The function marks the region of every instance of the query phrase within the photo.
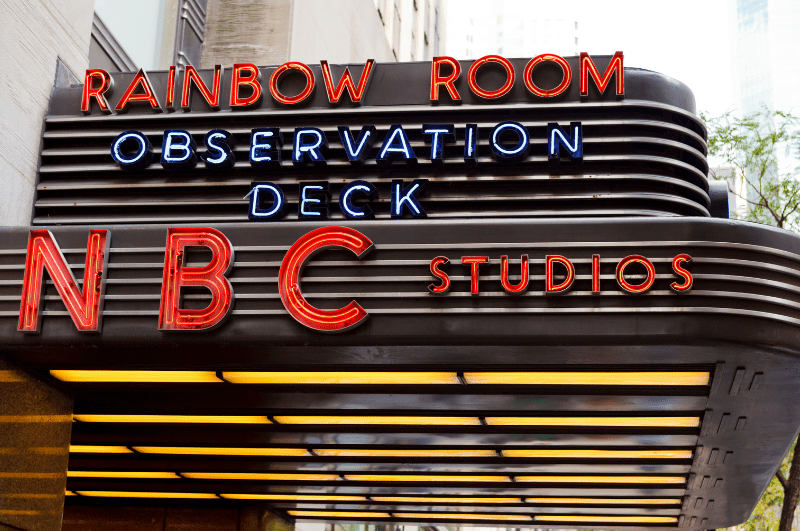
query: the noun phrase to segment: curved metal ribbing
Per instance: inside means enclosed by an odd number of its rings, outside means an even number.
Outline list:
[[[53,116],[46,118],[41,166],[33,224],[162,223],[234,222],[247,220],[247,195],[252,181],[271,181],[281,185],[290,206],[284,221],[297,221],[299,181],[328,180],[332,195],[331,218],[344,219],[335,202],[343,184],[360,178],[376,184],[380,198],[372,205],[378,219],[388,218],[392,179],[429,178],[429,188],[420,199],[430,219],[607,216],[709,216],[705,130],[693,115],[678,108],[655,102],[624,100],[617,102],[569,102],[550,104],[379,107],[323,110],[232,111],[75,117]],[[236,136],[236,167],[228,173],[209,172],[201,163],[191,171],[167,172],[158,164],[163,129],[185,129],[193,135],[202,154],[204,133],[222,127]],[[493,125],[507,120],[518,120],[528,128],[532,148],[525,162],[503,166],[492,158],[487,140]],[[121,132],[133,129],[147,134],[156,154],[153,164],[141,173],[127,173],[117,168],[110,156],[110,142]],[[551,120],[565,126],[571,121],[581,121],[584,135],[584,162],[576,165],[567,160],[555,166],[547,162],[546,149],[547,123]],[[250,129],[257,127],[280,127],[286,137],[281,170],[255,171],[248,162]],[[325,168],[297,168],[292,165],[290,148],[295,126],[317,126],[325,132],[330,147]],[[389,126],[402,123],[420,162],[415,167],[397,163],[379,168],[373,160]],[[364,125],[376,125],[378,139],[365,166],[359,169],[348,164],[336,127],[345,124],[356,132]],[[422,123],[455,123],[457,142],[446,146],[444,165],[433,165],[428,158],[430,147],[421,133]],[[467,123],[478,123],[481,139],[477,166],[467,166],[463,160],[464,128]]]

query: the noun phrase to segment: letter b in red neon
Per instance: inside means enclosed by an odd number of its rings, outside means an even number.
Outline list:
[[[233,288],[225,276],[232,267],[234,252],[231,243],[221,232],[210,228],[170,228],[168,230],[159,320],[159,330],[200,330],[213,328],[221,324],[229,314],[233,304]],[[181,287],[206,287],[211,293],[211,303],[204,309],[181,309]],[[187,247],[206,247],[212,251],[212,259],[207,265],[200,267],[187,267],[185,263]]]

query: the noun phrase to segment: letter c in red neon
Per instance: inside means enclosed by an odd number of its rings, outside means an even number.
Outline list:
[[[338,310],[321,310],[309,304],[300,291],[299,279],[308,260],[317,253],[332,248],[346,248],[362,259],[373,247],[373,242],[358,231],[346,227],[332,226],[313,230],[302,237],[290,248],[282,262],[279,274],[279,289],[282,302],[291,316],[303,325],[314,330],[329,333],[339,333],[360,325],[368,317],[368,313],[355,301]]]

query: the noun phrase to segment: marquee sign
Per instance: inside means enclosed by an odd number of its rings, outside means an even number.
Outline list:
[[[177,66],[170,66],[163,107],[153,85],[143,68],[135,75],[113,110],[107,101],[114,85],[110,73],[101,69],[86,70],[80,109],[84,114],[91,114],[93,103],[104,113],[124,113],[134,104],[148,104],[152,112],[175,111]],[[541,54],[531,59],[524,68],[523,84],[531,95],[540,98],[554,98],[563,94],[570,85],[573,76],[571,66],[563,57],[553,54]],[[510,92],[516,80],[515,66],[507,59],[497,55],[487,55],[472,63],[467,74],[467,84],[472,94],[487,100],[501,99]],[[286,106],[303,104],[314,92],[316,85],[314,73],[308,65],[298,62],[287,62],[272,71],[269,81],[269,94],[277,102]],[[622,52],[616,52],[602,76],[589,53],[581,53],[579,71],[580,94],[585,97],[589,95],[589,79],[593,81],[599,92],[603,93],[615,77],[615,95],[623,98],[625,93],[623,58]],[[346,89],[351,102],[361,104],[374,71],[374,60],[368,60],[364,65],[356,87],[349,68],[345,68],[335,87],[329,62],[322,60],[320,66],[328,100],[331,105],[340,103]],[[264,91],[261,85],[261,71],[255,64],[239,63],[232,66],[230,89],[230,108],[252,108],[260,102]],[[182,83],[180,87],[180,109],[191,110],[192,86],[196,89],[212,109],[219,110],[222,91],[223,65],[215,65],[213,72],[213,81],[208,86],[193,65],[183,67]],[[456,86],[461,77],[461,63],[452,57],[436,57],[431,61],[430,102],[437,103],[445,92],[452,101],[460,102],[462,98]],[[561,78],[556,87],[544,90],[533,78],[536,69],[549,63],[557,65],[560,70]],[[498,66],[505,76],[501,87],[494,90],[481,88],[477,79],[479,70],[490,65]],[[303,84],[299,93],[289,96],[279,89],[281,79],[292,74],[303,76]],[[250,92],[245,96],[241,95],[243,88]]]
[[[226,275],[234,265],[234,247],[221,231],[211,228],[168,228],[158,326],[161,331],[190,330],[209,330],[217,327],[229,316],[233,307],[234,291]],[[51,231],[35,230],[30,232],[25,269],[18,330],[22,332],[40,332],[41,308],[45,268],[52,279],[77,329],[82,332],[100,332],[110,238],[109,230],[90,231],[82,292]],[[324,310],[315,307],[302,296],[300,279],[304,268],[312,256],[327,249],[344,248],[362,259],[373,247],[373,242],[359,231],[346,227],[331,226],[317,229],[305,234],[293,244],[281,262],[278,282],[281,300],[287,312],[302,325],[319,332],[342,332],[362,324],[369,314],[355,301],[340,309]],[[615,280],[621,289],[632,294],[643,294],[652,288],[657,275],[655,265],[643,255],[628,255],[616,264]],[[546,255],[544,294],[551,295],[567,293],[575,281],[576,269],[572,261],[561,255]],[[519,282],[511,284],[508,255],[501,257],[500,281],[504,292],[514,295],[528,292],[530,275],[528,255],[522,255]],[[671,261],[672,272],[679,281],[670,283],[670,288],[677,293],[687,292],[693,286],[693,277],[685,267],[693,259],[688,254],[678,254]],[[442,268],[450,263],[448,258],[440,256],[431,260],[429,272],[441,282],[427,287],[433,295],[446,295],[452,287],[450,276]],[[211,293],[210,304],[204,309],[182,309],[181,287],[203,287]],[[462,256],[461,261],[469,270],[471,295],[480,295],[480,266],[489,264],[489,256]],[[187,267],[185,259],[189,247],[201,247],[210,251],[210,261],[202,267]],[[591,261],[592,294],[600,294],[600,255],[594,254]],[[644,270],[643,280],[632,281],[625,276],[636,263]],[[556,272],[556,263],[563,270],[559,276]]]
[[[419,132],[429,143],[428,161],[441,166],[446,160],[445,145],[459,142],[465,165],[476,165],[481,136],[486,136],[493,158],[501,164],[515,164],[525,161],[530,151],[530,131],[518,121],[503,121],[486,130],[471,122],[457,129],[455,124],[423,124]],[[190,172],[201,160],[208,171],[229,172],[236,164],[236,138],[231,132],[217,127],[203,136],[204,152],[198,154],[198,145],[188,130],[165,130],[162,135],[160,165],[168,172]],[[402,124],[392,124],[379,142],[375,125],[362,125],[356,136],[346,124],[337,128],[347,162],[357,168],[364,166],[374,145],[378,146],[374,160],[380,167],[396,162],[414,166],[419,158]],[[561,96],[571,84],[572,68],[561,56],[542,54],[530,60],[524,70],[524,85],[534,98],[544,100]],[[466,77],[469,89],[476,97],[493,101],[508,95],[516,80],[514,66],[506,58],[490,55],[473,62]],[[269,92],[275,101],[285,106],[302,105],[314,91],[315,79],[312,71],[305,63],[289,62],[275,69],[270,77]],[[247,157],[252,168],[265,174],[279,172],[283,165],[284,134],[279,127],[258,127],[251,130]],[[120,133],[111,143],[110,156],[123,171],[137,173],[146,170],[153,162],[153,147],[147,135],[136,129]],[[295,127],[291,144],[291,163],[298,168],[327,166],[329,146],[326,134],[318,127]],[[580,121],[563,126],[556,122],[548,122],[546,132],[548,161],[555,165],[564,157],[578,163],[583,159],[583,135]],[[278,183],[259,181],[251,184],[248,218],[255,221],[281,220],[287,212],[286,196]],[[623,52],[616,52],[602,76],[591,57],[583,52],[580,59],[580,95],[587,97],[590,79],[602,95],[616,78],[616,97],[625,97]],[[263,92],[259,68],[251,64],[235,64],[232,70],[230,88],[230,108],[251,108],[259,103]],[[346,219],[373,219],[373,211],[369,204],[379,199],[379,190],[368,181],[356,180],[344,185],[338,198],[339,208]],[[420,200],[428,184],[428,178],[411,181],[393,180],[390,210],[392,218],[428,216]],[[374,60],[365,63],[357,88],[347,67],[334,88],[330,66],[323,60],[320,65],[329,102],[338,105],[346,88],[353,104],[361,104],[374,70]],[[455,84],[461,77],[461,64],[451,57],[436,57],[431,61],[430,103],[440,102],[440,89],[454,103],[462,100]],[[181,109],[189,111],[193,86],[212,110],[220,110],[222,65],[214,68],[212,87],[207,86],[193,66],[184,68],[180,95]],[[326,181],[300,182],[298,219],[329,219],[331,195]],[[113,86],[110,75],[105,70],[95,69],[86,72],[80,110],[90,115],[93,102],[103,112],[113,112],[106,99]],[[154,112],[164,111],[146,73],[141,69],[134,77],[114,109],[118,113],[127,112],[130,105],[145,103]],[[561,68],[562,79],[555,88],[544,90],[533,79],[534,70],[549,62]],[[499,67],[506,77],[501,88],[486,91],[478,85],[477,74],[484,65]],[[287,96],[278,89],[280,79],[294,72],[303,75],[305,83],[299,95]],[[176,69],[173,65],[168,72],[166,110],[175,111]],[[240,97],[242,86],[251,91],[248,97]],[[443,68],[450,68],[449,75],[442,74]]]
[[[620,52],[606,56],[510,58],[493,55],[468,62],[444,56],[418,63],[339,65],[290,62],[272,68],[250,64],[121,73],[88,70],[83,86],[55,88],[45,124],[32,227],[0,229],[0,329],[5,355],[75,396],[75,418],[68,475],[69,507],[125,506],[126,498],[168,498],[181,507],[201,498],[204,509],[262,504],[290,519],[425,525],[501,522],[515,526],[708,530],[744,521],[795,434],[800,413],[781,406],[797,402],[800,259],[796,235],[726,219],[728,194],[708,183],[705,134],[689,87],[654,72],[624,67]]]

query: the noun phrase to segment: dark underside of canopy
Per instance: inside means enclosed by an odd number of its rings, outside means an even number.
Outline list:
[[[342,251],[320,253],[303,272],[303,293],[312,304],[334,309],[356,298],[371,315],[364,324],[345,334],[325,335],[305,329],[282,309],[275,279],[285,249],[310,227],[288,224],[270,228],[270,246],[248,247],[265,228],[254,225],[217,225],[238,250],[230,276],[236,300],[230,319],[215,331],[171,333],[156,330],[165,227],[124,227],[113,229],[103,334],[78,334],[52,285],[47,288],[41,336],[15,333],[18,302],[7,302],[2,321],[7,355],[76,398],[69,477],[68,507],[144,506],[154,501],[175,505],[228,508],[260,503],[291,519],[572,527],[723,527],[745,520],[796,432],[798,388],[797,319],[798,257],[789,251],[795,238],[783,232],[739,223],[683,219],[640,222],[619,219],[593,222],[591,230],[579,229],[581,221],[410,225],[381,222],[353,224],[376,244],[361,261]],[[70,370],[194,371],[183,383],[112,383],[71,381]],[[612,278],[618,260],[634,252],[647,256],[657,267],[654,288],[642,296],[623,292]],[[571,292],[557,297],[543,294],[544,254],[565,254],[576,263],[577,281]],[[498,255],[518,256],[524,252],[531,258],[531,289],[515,298],[500,291]],[[428,294],[430,258],[440,254],[451,256],[452,291],[442,298]],[[4,255],[8,293],[19,290],[25,231],[7,231],[4,240],[20,252]],[[670,257],[682,252],[692,256],[693,290],[682,295],[671,291]],[[84,228],[52,229],[79,278]],[[468,269],[458,263],[458,256],[487,253],[492,262],[481,274],[481,295],[470,296]],[[588,257],[601,254],[601,294],[591,294]],[[243,374],[251,371],[274,379],[248,384]],[[317,371],[336,376],[326,384],[314,380]],[[205,306],[208,296],[199,293],[189,303]],[[697,234],[716,234],[716,241],[697,241]],[[375,383],[357,376],[365,371],[375,373]],[[648,383],[626,379],[641,372]]]

